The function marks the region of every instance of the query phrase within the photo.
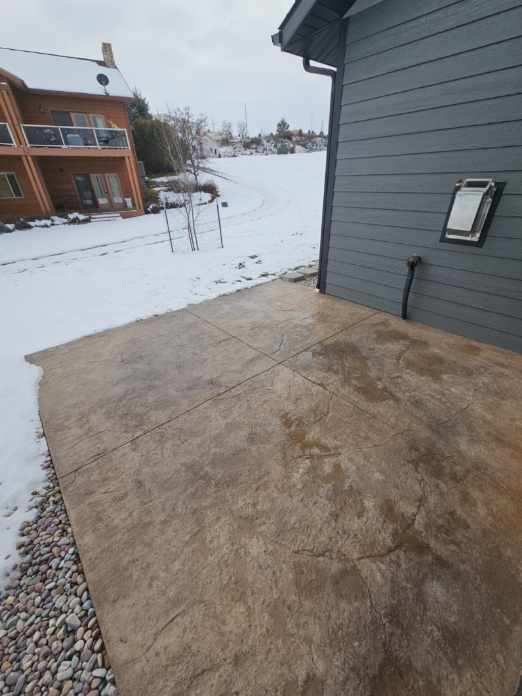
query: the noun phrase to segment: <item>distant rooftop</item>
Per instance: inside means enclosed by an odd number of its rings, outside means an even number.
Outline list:
[[[117,67],[110,67],[102,60],[98,60],[66,56],[48,53],[0,47],[0,78],[2,72],[7,73],[21,83],[25,87],[30,90],[99,95],[106,95],[127,98],[132,97],[132,91]],[[96,79],[101,72],[109,79],[106,88]]]

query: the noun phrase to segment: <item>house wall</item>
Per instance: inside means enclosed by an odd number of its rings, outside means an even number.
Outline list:
[[[338,118],[339,132],[327,262],[326,292],[398,315],[408,256],[416,253],[423,258],[410,299],[411,319],[522,352],[522,31],[522,8],[520,0],[497,0],[492,4],[479,0],[386,0],[348,21],[342,95]],[[483,248],[471,248],[440,243],[439,239],[456,181],[463,177],[490,177],[506,182],[505,193]]]
[[[129,129],[128,107],[126,102],[109,100],[105,98],[81,97],[74,95],[51,95],[28,93],[16,90],[15,97],[22,116],[23,122],[41,125],[49,125],[54,123],[51,111],[61,111],[102,114],[106,116],[109,126],[114,127]]]
[[[14,172],[23,191],[24,197],[19,199],[0,199],[0,221],[6,223],[15,221],[20,217],[29,216],[40,210],[34,190],[29,180],[23,163],[20,157],[2,157],[0,159],[0,172]]]
[[[114,173],[119,175],[124,197],[133,197],[125,162],[123,158],[68,158],[39,158],[40,168],[48,190],[56,210],[81,210],[80,201],[73,176],[81,174],[103,174]]]

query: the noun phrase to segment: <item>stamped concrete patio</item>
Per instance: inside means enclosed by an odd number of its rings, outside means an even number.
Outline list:
[[[123,696],[465,696],[514,696],[519,684],[522,640],[522,357],[504,352],[279,281],[90,337],[32,356],[45,370],[40,394],[42,419],[120,691]]]

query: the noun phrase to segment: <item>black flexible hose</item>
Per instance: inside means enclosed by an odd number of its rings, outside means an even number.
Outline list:
[[[408,270],[408,272],[402,296],[402,301],[401,318],[406,321],[408,317],[408,304],[409,296],[415,275],[416,268],[422,261],[421,257],[417,256],[412,256],[407,259],[406,263]]]

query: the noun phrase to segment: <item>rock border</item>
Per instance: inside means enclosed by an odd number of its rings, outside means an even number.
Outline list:
[[[118,692],[93,605],[53,464],[49,457],[43,466],[47,480],[41,490],[33,492],[31,508],[37,510],[34,519],[23,523],[17,545],[21,558],[4,590],[0,592],[0,694],[43,696],[57,696],[77,694],[88,696],[117,696]]]

